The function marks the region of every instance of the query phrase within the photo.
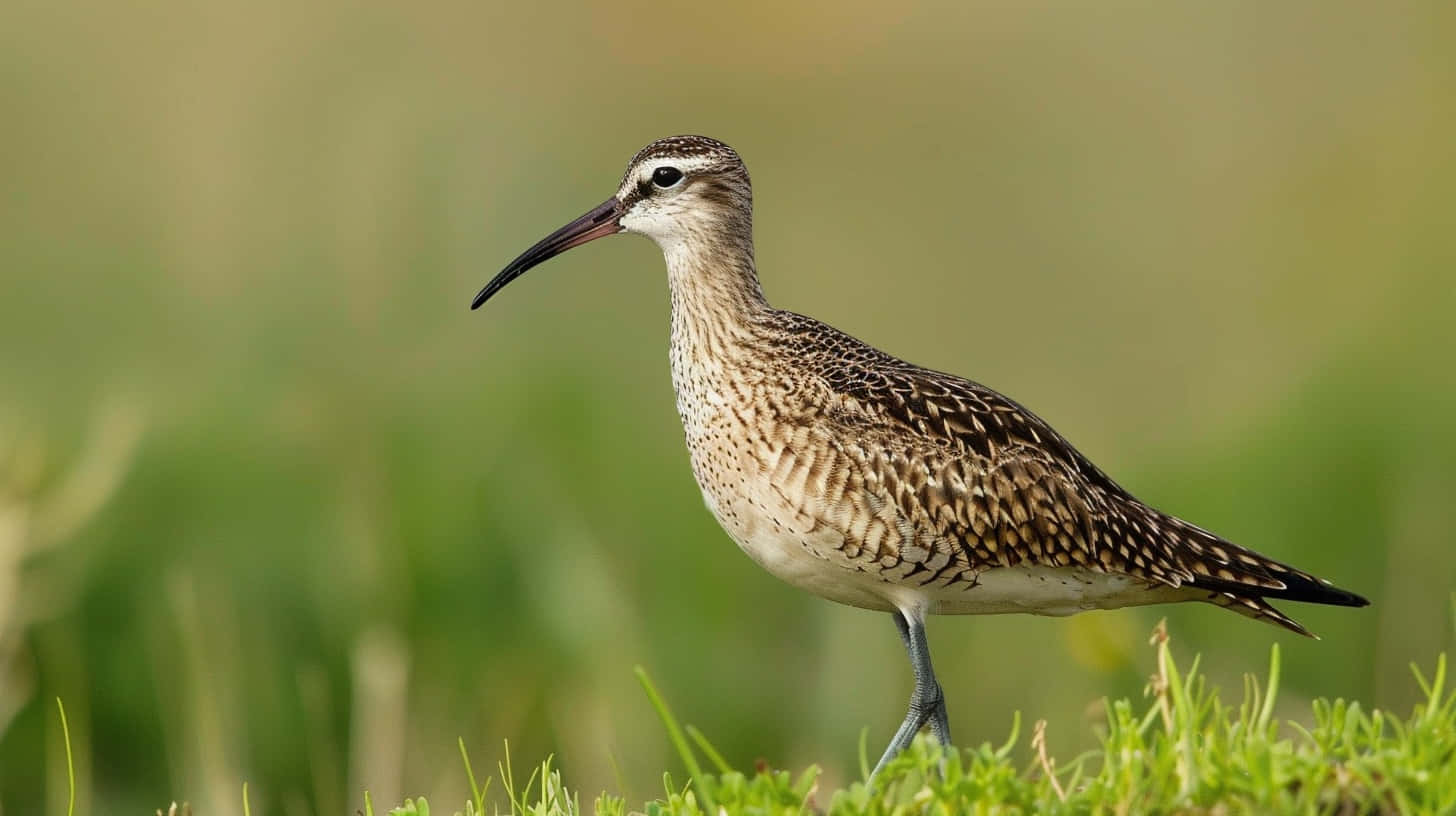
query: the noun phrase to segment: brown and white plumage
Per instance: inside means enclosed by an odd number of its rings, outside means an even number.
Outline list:
[[[845,526],[846,555],[901,583],[959,591],[972,599],[977,578],[990,570],[1037,566],[1134,577],[1150,601],[1204,600],[1308,634],[1305,629],[1267,604],[1267,597],[1361,606],[1364,600],[1299,570],[1260,555],[1146,505],[1124,490],[1036,415],[992,389],[955,376],[927,370],[886,355],[810,318],[779,312],[759,341],[796,360],[812,392],[786,396],[780,403],[823,436],[802,476],[809,490],[786,477],[787,491],[807,496],[821,518],[832,518],[834,504],[855,506],[847,520],[869,513],[877,520],[873,533],[857,535]],[[952,592],[939,592],[933,612],[977,611],[969,601],[958,609]]]
[[[932,673],[921,621],[926,614],[1031,613],[1054,615],[1148,603],[1204,601],[1308,635],[1308,631],[1270,605],[1271,598],[1363,607],[1365,599],[1148,506],[1124,490],[1036,415],[988,387],[896,359],[812,318],[770,307],[759,286],[752,244],[752,197],[747,171],[731,147],[705,137],[685,136],[655,141],[634,156],[615,196],[520,255],[480,292],[474,307],[541,260],[597,237],[624,231],[647,235],[659,244],[667,261],[672,306],[671,371],[692,465],[706,503],[730,536],[755,560],[786,581],[838,602],[893,612],[918,678],[910,713],[881,762],[888,760],[925,723],[948,741],[943,695]]]

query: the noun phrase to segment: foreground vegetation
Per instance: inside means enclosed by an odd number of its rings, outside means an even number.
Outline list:
[[[547,758],[522,785],[507,762],[501,766],[497,783],[506,803],[493,805],[489,784],[478,786],[471,771],[472,798],[456,816],[497,812],[550,816],[647,814],[654,816],[820,813],[833,814],[901,814],[1366,813],[1435,814],[1456,812],[1456,694],[1447,689],[1446,658],[1441,655],[1431,678],[1411,667],[1424,698],[1404,720],[1345,700],[1315,700],[1307,725],[1274,719],[1280,674],[1279,650],[1273,648],[1266,680],[1246,676],[1241,703],[1227,705],[1199,672],[1198,659],[1185,672],[1171,658],[1162,626],[1155,635],[1157,666],[1141,705],[1125,699],[1108,702],[1100,747],[1062,764],[1045,751],[1045,721],[1032,728],[1028,752],[1017,751],[1023,735],[1018,716],[1005,743],[946,752],[922,739],[888,767],[872,788],[860,781],[841,791],[821,790],[816,767],[797,774],[764,768],[748,774],[730,767],[695,728],[680,726],[644,674],[642,680],[686,766],[688,782],[665,773],[663,798],[641,805],[603,794],[586,808]],[[393,816],[429,816],[430,806],[422,797],[388,811]]]

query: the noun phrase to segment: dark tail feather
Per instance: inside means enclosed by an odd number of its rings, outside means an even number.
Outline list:
[[[1335,587],[1328,581],[1238,545],[1183,520],[1139,504],[1143,523],[1163,540],[1159,543],[1175,554],[1175,561],[1184,571],[1184,583],[1199,588],[1245,598],[1267,598],[1352,607],[1366,607],[1370,602],[1360,595]]]
[[[1277,625],[1304,636],[1319,639],[1316,635],[1268,603],[1269,598],[1350,607],[1365,607],[1370,602],[1360,595],[1335,587],[1327,582],[1271,559],[1255,555],[1258,559],[1256,583],[1199,575],[1191,582],[1194,587],[1211,591],[1210,602],[1247,616]]]
[[[1166,558],[1164,570],[1173,574],[1163,579],[1169,583],[1191,589],[1190,599],[1203,600],[1253,618],[1269,622],[1305,636],[1316,636],[1271,605],[1267,599],[1286,600],[1351,607],[1366,607],[1370,602],[1360,595],[1335,587],[1327,581],[1233,543],[1195,525],[1147,506],[1128,496],[1118,508],[1130,527],[1145,537],[1144,547]]]
[[[1193,586],[1218,592],[1253,598],[1266,598],[1351,607],[1369,606],[1369,601],[1360,595],[1338,588],[1324,581],[1269,559],[1261,565],[1270,577],[1284,584],[1283,589],[1263,585],[1199,575],[1191,582]]]
[[[1289,630],[1297,634],[1318,640],[1319,637],[1291,618],[1285,615],[1262,598],[1242,596],[1229,592],[1215,592],[1206,599],[1208,602],[1257,620],[1261,620]]]

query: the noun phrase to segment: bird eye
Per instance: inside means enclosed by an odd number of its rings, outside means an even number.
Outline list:
[[[663,166],[655,169],[652,175],[652,180],[655,185],[660,188],[665,189],[675,186],[683,177],[682,172],[675,167],[667,166]]]

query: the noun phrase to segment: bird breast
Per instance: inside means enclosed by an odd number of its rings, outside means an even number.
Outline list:
[[[765,367],[689,358],[675,351],[673,371],[677,400],[693,471],[707,506],[726,532],[756,563],[788,583],[834,601],[868,609],[887,610],[921,604],[919,588],[899,585],[896,576],[927,567],[940,570],[952,562],[949,548],[903,547],[908,530],[898,523],[894,506],[876,496],[876,485],[853,461],[833,425],[824,420],[820,403],[809,394],[807,384],[786,372],[775,373]]]

